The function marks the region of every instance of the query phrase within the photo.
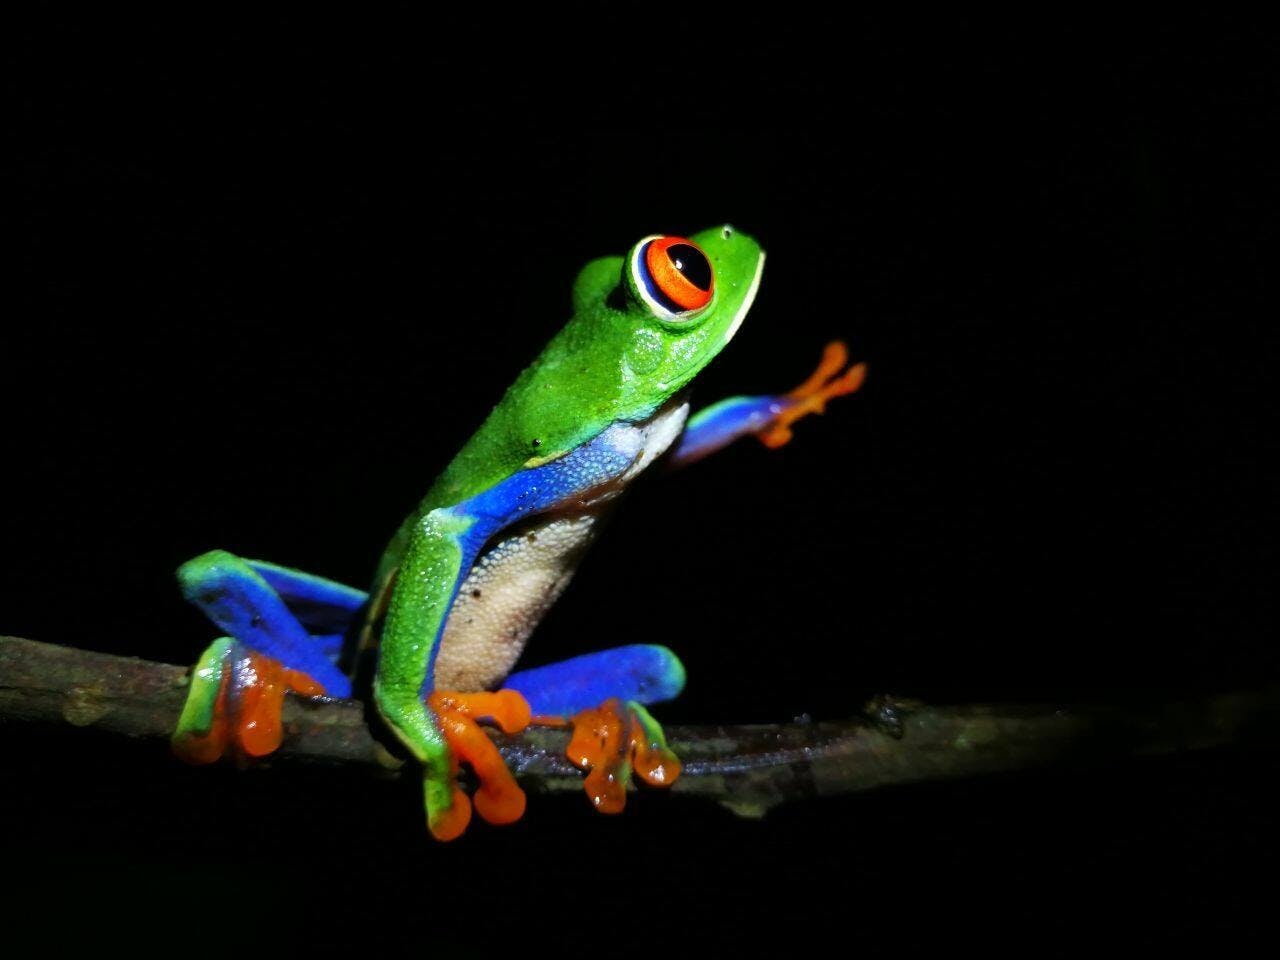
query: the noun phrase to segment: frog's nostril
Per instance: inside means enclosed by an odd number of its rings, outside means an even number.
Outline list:
[[[734,231],[732,226],[728,224],[725,224],[722,229],[724,239],[730,239],[732,236]]]

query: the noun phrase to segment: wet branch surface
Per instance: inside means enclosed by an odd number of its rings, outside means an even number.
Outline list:
[[[890,786],[1052,766],[1083,766],[1138,755],[1168,754],[1253,742],[1269,747],[1280,728],[1280,691],[1269,689],[1172,702],[1118,705],[986,704],[931,706],[884,701],[871,705],[864,715],[837,722],[720,726],[669,726],[666,732],[685,767],[673,790],[714,800],[742,815],[757,816],[788,800],[843,794]],[[174,727],[186,696],[188,668],[0,636],[0,723],[24,722],[90,728],[135,738],[166,739]],[[396,776],[403,764],[374,739],[364,705],[355,701],[308,701],[290,696],[285,705],[286,738],[271,767],[303,762],[358,766],[385,776]],[[566,760],[567,730],[536,728],[511,737],[490,731],[521,785],[535,792],[581,791],[581,773]]]

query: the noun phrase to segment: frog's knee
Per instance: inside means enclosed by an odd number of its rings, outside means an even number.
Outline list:
[[[400,685],[379,684],[375,679],[373,694],[374,703],[380,716],[401,742],[432,775],[440,776],[448,774],[450,757],[444,738],[430,710],[424,705],[416,692]]]
[[[673,699],[679,695],[684,688],[687,679],[685,667],[676,654],[666,646],[658,645],[646,645],[641,648],[642,674],[637,685],[638,695],[634,698],[643,703],[655,703]]]
[[[214,590],[229,577],[237,573],[245,565],[237,556],[225,550],[215,549],[202,554],[183,563],[177,570],[177,577],[184,597],[193,602],[210,599],[205,595]]]

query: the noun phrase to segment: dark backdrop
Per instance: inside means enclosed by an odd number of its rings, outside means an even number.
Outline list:
[[[807,374],[827,338],[843,337],[871,369],[864,392],[803,423],[782,452],[748,443],[634,492],[528,650],[536,663],[617,643],[665,640],[689,666],[688,692],[659,715],[688,723],[839,717],[884,690],[948,703],[987,699],[1069,702],[1163,699],[1243,686],[1276,675],[1273,535],[1275,303],[1266,295],[1274,256],[1276,43],[1253,32],[1111,24],[854,26],[791,21],[749,23],[745,35],[657,10],[571,35],[555,22],[443,23],[406,12],[243,22],[68,20],[19,35],[9,114],[18,135],[4,165],[18,195],[2,334],[6,562],[0,632],[187,663],[214,633],[177,595],[172,569],[213,545],[365,585],[387,536],[518,371],[562,323],[575,270],[649,232],[689,232],[726,220],[760,238],[770,255],[758,303],[734,343],[698,381],[698,399],[789,388]],[[240,938],[329,946],[406,937],[419,949],[501,950],[535,941],[571,953],[699,936],[752,943],[771,930],[807,950],[817,932],[840,934],[849,951],[910,950],[925,941],[1047,952],[1070,943],[1232,941],[1260,930],[1268,903],[1241,871],[1275,866],[1274,755],[1232,752],[907,789],[793,806],[758,824],[680,798],[642,794],[620,820],[593,817],[583,801],[534,799],[523,823],[440,848],[425,837],[416,787],[303,771],[255,776],[180,767],[158,746],[2,726],[6,866],[26,883],[13,912],[41,937],[161,943],[188,922],[207,946]]]

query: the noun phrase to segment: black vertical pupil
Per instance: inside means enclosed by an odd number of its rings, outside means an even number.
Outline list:
[[[704,254],[697,248],[689,244],[675,244],[668,248],[666,252],[673,265],[684,277],[701,290],[706,291],[710,290],[712,285],[712,272],[711,267]]]

